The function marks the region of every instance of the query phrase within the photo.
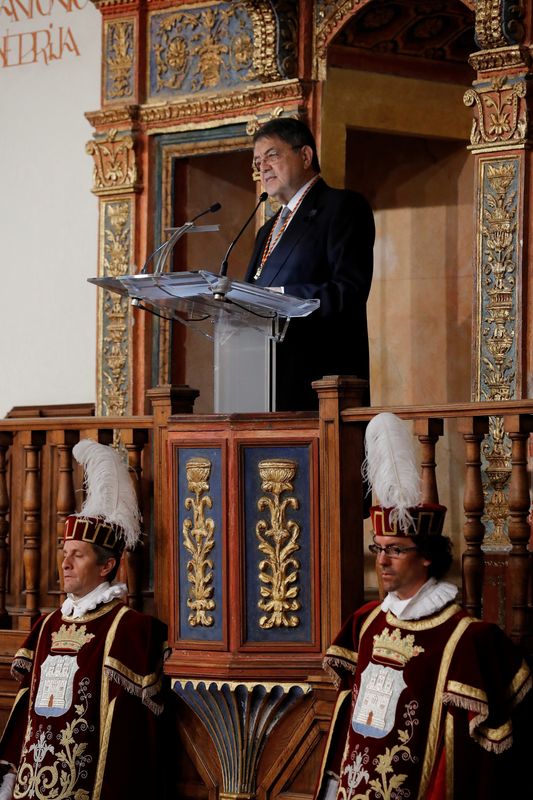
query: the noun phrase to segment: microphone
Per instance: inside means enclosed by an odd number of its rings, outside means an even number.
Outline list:
[[[171,235],[170,239],[164,242],[153,251],[146,260],[139,274],[145,274],[149,263],[159,251],[166,247],[169,247],[173,237]],[[190,226],[198,219],[208,213],[213,213],[217,211],[221,208],[221,202],[216,202],[206,209],[202,211],[195,216],[187,223],[185,223],[186,226]]]
[[[259,197],[258,202],[253,211],[246,221],[237,235],[230,244],[222,262],[219,272],[219,276],[225,277],[228,269],[228,260],[230,253],[242,234],[257,212],[261,204],[268,198],[268,192],[263,192]]]
[[[218,211],[222,207],[220,202],[216,202],[208,208],[201,212],[196,215],[190,222],[194,222],[201,217],[208,213],[213,213]]]

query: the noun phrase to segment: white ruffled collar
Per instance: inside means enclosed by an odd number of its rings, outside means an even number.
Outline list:
[[[438,581],[434,578],[430,578],[418,591],[414,596],[405,600],[400,599],[395,592],[388,593],[381,605],[382,611],[391,611],[398,619],[407,620],[419,619],[436,613],[455,599],[459,589],[452,584],[444,581]]]
[[[61,611],[63,616],[75,619],[83,616],[90,611],[94,610],[98,605],[109,602],[114,599],[124,597],[127,593],[127,586],[123,583],[111,584],[107,581],[100,584],[90,592],[81,598],[77,598],[69,592],[61,607]]]

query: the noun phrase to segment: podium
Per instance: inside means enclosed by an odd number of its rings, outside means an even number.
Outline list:
[[[320,300],[299,298],[218,275],[205,270],[191,272],[155,272],[151,274],[140,273],[113,278],[108,277],[87,279],[92,283],[104,289],[129,297],[133,305],[170,320],[178,320],[214,340],[214,408],[216,413],[275,411],[275,373],[276,345],[282,342],[291,318],[307,316],[318,308]]]

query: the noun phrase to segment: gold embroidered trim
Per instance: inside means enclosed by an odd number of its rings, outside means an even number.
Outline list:
[[[524,659],[519,669],[513,679],[508,690],[508,695],[511,700],[513,708],[514,707],[519,704],[527,693],[533,686],[533,681],[530,669]]]
[[[328,649],[326,653],[326,658],[331,656],[346,660],[357,663],[357,653],[346,648],[340,647],[335,645],[331,645]]]
[[[16,653],[14,658],[21,658],[26,659],[32,661],[34,657],[34,651],[26,648],[20,648]]]
[[[447,684],[447,692],[449,692],[467,697],[474,698],[479,701],[485,703],[487,702],[487,698],[486,693],[482,690],[466,684],[451,680]]]
[[[454,723],[452,714],[448,711],[446,715],[445,724],[445,747],[446,769],[446,800],[454,800]]]
[[[3,730],[7,730],[8,725],[12,715],[13,715],[14,711],[18,704],[22,699],[25,693],[29,691],[27,686],[26,688],[20,689],[17,694],[9,715],[5,726]],[[12,765],[16,768],[18,768],[18,765]],[[11,763],[9,762],[2,762],[5,763]]]
[[[458,612],[462,610],[460,605],[455,604],[446,607],[437,615],[427,619],[411,620],[403,620],[399,619],[390,611],[387,612],[387,622],[392,625],[405,630],[419,631],[430,630],[447,621]],[[469,618],[473,621],[478,621],[474,618]]]
[[[456,647],[461,637],[471,623],[476,622],[475,618],[463,617],[458,623],[451,635],[444,650],[437,681],[433,706],[428,733],[428,741],[426,747],[418,796],[419,800],[424,800],[434,765],[438,741],[443,704],[443,691],[447,673]],[[439,624],[438,619],[443,616],[444,612],[435,620],[435,624]],[[457,605],[451,607],[457,609]],[[448,613],[448,618],[452,615]]]
[[[100,770],[100,761],[105,754],[102,747],[105,729],[108,722],[109,694],[109,685],[105,671],[102,667],[101,684],[100,721],[100,750],[99,761],[97,771]],[[123,606],[116,616],[107,634],[106,638],[102,663],[105,664],[109,657],[109,652],[114,640],[116,634],[116,630],[123,617],[129,610],[128,606]],[[96,794],[94,799],[96,800]]]
[[[110,737],[116,698],[110,703],[106,716],[104,729],[100,733],[100,749],[92,800],[99,800],[102,788]]]
[[[332,716],[327,741],[323,753],[322,761],[320,767],[319,776],[317,786],[321,786],[323,779],[326,762],[337,718],[347,696],[351,694],[351,690],[347,689],[339,693]]]
[[[374,609],[372,610],[363,624],[359,635],[358,648],[361,641],[367,629],[382,610],[380,604]]]
[[[141,689],[143,689],[159,681],[158,673],[155,672],[148,675],[141,675],[136,673],[132,670],[128,669],[123,663],[116,659],[108,657],[103,666],[111,670],[115,670]]]

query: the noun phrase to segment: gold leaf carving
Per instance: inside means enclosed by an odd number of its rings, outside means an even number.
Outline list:
[[[300,525],[293,520],[286,520],[287,508],[299,509],[298,498],[290,497],[281,500],[281,494],[293,490],[293,483],[298,463],[288,459],[270,459],[259,462],[259,471],[262,482],[262,489],[273,497],[261,497],[258,502],[258,511],[268,510],[270,514],[270,521],[260,520],[256,526],[256,533],[259,543],[258,548],[267,557],[259,562],[260,599],[258,607],[267,613],[260,618],[259,623],[260,627],[267,629],[274,627],[297,627],[300,623],[299,617],[291,613],[300,609],[301,605],[297,598],[299,591],[298,583],[300,564],[293,554],[299,550]]]
[[[190,459],[186,465],[188,488],[195,496],[185,498],[185,507],[193,512],[193,518],[186,518],[183,523],[183,545],[192,556],[187,565],[187,575],[190,586],[187,605],[191,610],[188,620],[191,627],[213,625],[215,619],[208,612],[215,608],[215,602],[213,598],[213,562],[208,556],[214,546],[214,519],[205,517],[205,508],[211,509],[213,504],[210,495],[204,494],[210,490],[208,481],[211,470],[211,461],[207,458],[198,456]]]
[[[102,294],[103,319],[101,323],[101,336],[102,340],[98,373],[101,377],[98,393],[98,403],[99,413],[120,416],[127,414],[129,405],[128,378],[128,354],[129,304],[127,299],[105,290]],[[102,215],[105,223],[101,274],[111,277],[117,277],[128,274],[131,254],[131,202],[105,202],[102,207]]]
[[[471,142],[473,146],[478,146],[524,142],[527,136],[527,111],[525,103],[526,93],[526,81],[521,80],[508,84],[506,76],[499,76],[491,81],[490,85],[468,90],[464,96],[464,103],[468,106],[475,106],[475,113],[471,133]]]
[[[123,99],[129,97],[133,94],[133,44],[134,30],[132,21],[116,21],[107,25],[105,30],[106,42],[105,48],[106,58],[105,64],[109,78],[109,86],[106,90],[106,99]]]
[[[496,159],[492,162],[483,162],[483,179],[480,274],[483,278],[481,304],[483,311],[480,329],[482,340],[478,368],[482,399],[490,401],[510,400],[514,393],[516,366],[513,351],[515,347],[517,242],[518,208],[516,184],[517,159]],[[508,515],[507,485],[511,476],[510,445],[501,417],[489,417],[489,435],[482,448],[486,466],[485,507],[488,526],[483,546],[492,548],[509,546],[506,530]]]
[[[523,13],[520,0],[477,0],[475,10],[475,34],[476,40],[482,49],[493,49],[522,41],[524,34],[524,28],[522,22]]]
[[[93,157],[94,163],[92,191],[99,196],[111,193],[129,192],[140,188],[137,182],[137,170],[134,146],[134,140],[132,135],[118,136],[117,129],[111,129],[107,139],[87,142],[86,152]]]

